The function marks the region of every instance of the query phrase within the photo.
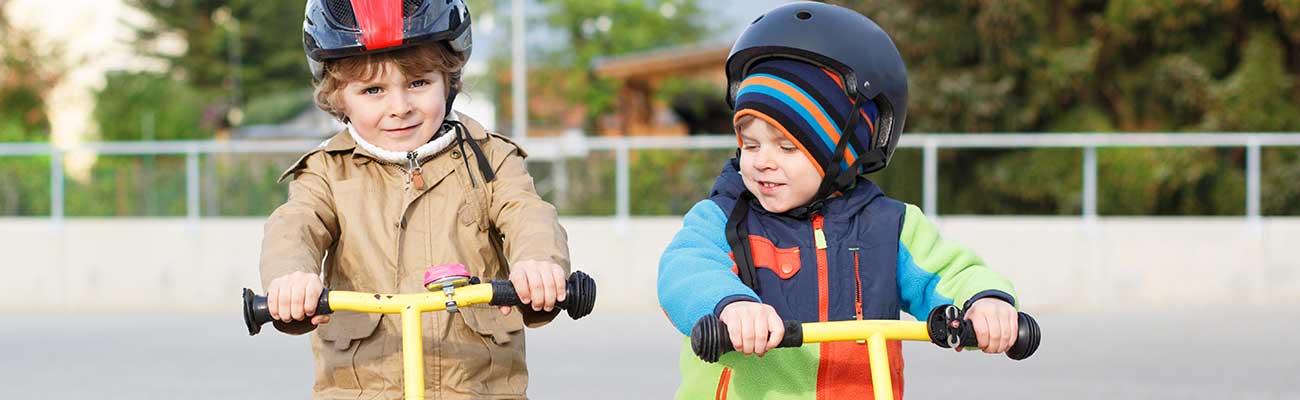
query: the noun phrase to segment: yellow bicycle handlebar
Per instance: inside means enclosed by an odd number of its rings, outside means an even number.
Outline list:
[[[962,312],[952,305],[946,305],[933,309],[926,321],[863,320],[805,323],[795,320],[784,320],[784,335],[777,347],[784,348],[799,347],[807,343],[850,341],[866,341],[871,355],[869,362],[873,382],[880,383],[873,385],[876,399],[892,399],[893,395],[888,363],[885,357],[873,356],[879,354],[886,354],[886,340],[929,341],[939,346],[951,348],[977,345],[977,339],[973,328]],[[691,346],[693,351],[701,360],[711,363],[717,362],[723,354],[735,350],[726,325],[715,316],[711,314],[699,319],[691,331]],[[1022,312],[1018,316],[1018,331],[1016,341],[1006,355],[1015,360],[1021,360],[1030,356],[1037,350],[1041,335],[1039,327],[1034,318]]]
[[[467,278],[462,276],[430,285],[426,280],[426,286],[435,291],[435,285],[446,282],[441,291],[415,294],[386,294],[324,290],[319,297],[315,315],[324,315],[343,310],[369,313],[400,314],[402,322],[403,361],[405,398],[409,400],[422,400],[424,396],[424,376],[421,313],[446,310],[456,312],[459,308],[484,303],[501,306],[523,305],[510,281],[495,281],[479,284],[477,278]],[[286,323],[272,319],[266,297],[257,295],[245,287],[243,291],[243,316],[250,335],[258,334],[263,324],[273,321],[276,328],[284,333],[299,334],[309,331],[312,326],[309,320]],[[596,291],[594,280],[582,271],[574,271],[566,281],[566,298],[555,306],[566,310],[571,318],[578,319],[590,314],[594,307]]]

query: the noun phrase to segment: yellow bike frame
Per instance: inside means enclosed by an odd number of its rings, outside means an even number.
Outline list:
[[[448,299],[446,294],[439,292],[388,295],[380,294],[330,290],[328,294],[329,304],[334,311],[342,310],[369,313],[400,314],[402,322],[402,341],[404,388],[405,398],[409,400],[423,400],[425,396],[421,314],[425,312],[442,311],[447,308]],[[453,290],[452,299],[458,308],[487,303],[492,299],[493,292],[491,284],[485,283],[458,287]]]
[[[869,362],[873,385],[874,399],[879,400],[893,400],[892,382],[887,358],[886,341],[891,340],[932,341],[926,323],[917,321],[877,320],[858,320],[803,324],[803,343],[813,343],[847,341],[866,341],[869,351]]]

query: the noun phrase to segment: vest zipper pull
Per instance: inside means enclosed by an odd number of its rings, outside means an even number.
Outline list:
[[[412,151],[407,153],[409,178],[408,182],[415,190],[419,191],[424,189],[424,181],[422,177],[422,167],[420,167],[417,160],[418,156],[417,152]]]

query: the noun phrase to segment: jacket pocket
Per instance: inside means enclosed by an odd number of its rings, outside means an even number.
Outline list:
[[[461,313],[467,326],[476,333],[490,340],[497,345],[503,345],[509,343],[512,339],[511,334],[521,331],[525,326],[519,311],[515,310],[508,315],[502,315],[497,307],[481,305],[461,308]]]
[[[443,362],[455,362],[450,368],[463,370],[458,376],[475,376],[476,378],[463,380],[449,377],[443,382],[451,386],[464,386],[467,390],[483,396],[522,396],[527,386],[527,370],[524,358],[524,324],[520,311],[514,310],[508,315],[501,315],[497,306],[477,305],[460,309],[459,313],[469,329],[461,334],[452,333],[462,338],[457,341],[463,344],[462,352],[454,356],[459,360],[443,360]]]
[[[317,329],[319,338],[333,349],[339,351],[344,351],[352,347],[353,342],[370,337],[377,328],[379,321],[378,315],[354,312],[339,312],[332,315],[330,323],[322,325]]]
[[[363,388],[358,368],[365,364],[364,360],[358,360],[358,350],[363,340],[371,337],[375,332],[380,320],[379,315],[343,311],[331,315],[331,322],[320,326],[316,331],[321,347],[317,349],[317,390],[331,388],[349,390],[358,390]]]
[[[789,280],[801,270],[799,247],[783,248],[776,247],[768,238],[756,235],[750,235],[750,242],[752,261],[756,269],[768,269],[783,280]],[[733,263],[732,272],[738,274],[738,266]],[[731,256],[734,261],[735,257],[734,251]]]

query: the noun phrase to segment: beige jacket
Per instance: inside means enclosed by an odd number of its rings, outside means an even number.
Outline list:
[[[496,173],[495,181],[486,184],[470,146],[455,143],[422,162],[423,191],[409,185],[407,166],[388,163],[368,153],[344,131],[304,156],[279,179],[291,177],[288,201],[273,212],[266,224],[261,259],[261,276],[264,287],[276,278],[295,271],[322,273],[325,287],[338,290],[384,293],[423,293],[423,270],[430,265],[464,263],[474,275],[487,279],[506,279],[510,262],[537,260],[554,262],[569,270],[566,232],[558,223],[556,209],[537,195],[523,162],[526,153],[507,138],[486,132],[480,124],[460,114],[460,118]],[[559,313],[537,313],[527,308],[503,317],[495,307],[484,305],[462,308],[460,313],[425,313],[423,323],[427,399],[523,399],[527,385],[523,326],[541,326]],[[315,399],[401,399],[402,385],[400,316],[337,312],[330,323],[318,327],[311,340],[316,366]]]

